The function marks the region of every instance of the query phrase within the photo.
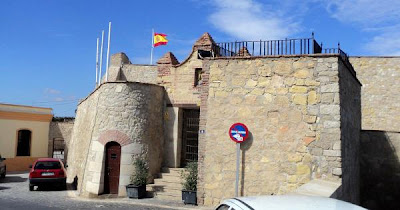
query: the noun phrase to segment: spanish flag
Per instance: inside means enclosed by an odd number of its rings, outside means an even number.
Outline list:
[[[165,45],[169,42],[168,41],[166,38],[167,35],[160,33],[154,33],[154,37],[153,42],[154,40],[153,46],[156,47],[161,45]]]

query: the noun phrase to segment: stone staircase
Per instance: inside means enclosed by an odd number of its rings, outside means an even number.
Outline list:
[[[149,192],[153,196],[160,199],[165,200],[182,200],[182,196],[181,191],[182,188],[180,174],[185,169],[181,168],[162,168],[161,173],[159,178],[154,179],[154,184],[148,184],[145,191]]]

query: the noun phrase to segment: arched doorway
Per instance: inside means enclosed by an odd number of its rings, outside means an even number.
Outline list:
[[[106,156],[105,161],[104,182],[104,194],[118,194],[119,183],[120,171],[121,149],[121,145],[119,143],[115,142],[108,142],[105,147],[106,147],[106,151],[105,152]]]

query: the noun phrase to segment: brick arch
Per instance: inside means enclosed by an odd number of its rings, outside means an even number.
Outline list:
[[[109,142],[113,141],[117,142],[122,146],[124,146],[129,144],[132,142],[130,138],[124,133],[117,130],[109,130],[104,132],[103,132],[98,140],[100,143],[104,145]]]

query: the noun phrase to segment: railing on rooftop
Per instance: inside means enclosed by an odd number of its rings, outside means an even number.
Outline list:
[[[215,57],[225,57],[248,56],[268,56],[291,55],[319,54],[338,54],[345,53],[340,49],[340,45],[338,45],[338,48],[327,48],[323,49],[321,45],[318,44],[314,37],[314,33],[312,33],[312,38],[288,39],[281,40],[255,41],[242,41],[228,42],[216,43],[216,46],[214,46],[214,53]]]
[[[293,55],[321,54],[339,54],[339,55],[346,65],[354,75],[356,74],[349,60],[348,55],[340,48],[340,44],[339,42],[337,48],[323,48],[322,45],[318,44],[314,37],[314,33],[313,32],[311,38],[292,39],[260,41],[241,41],[216,43],[216,44],[213,48],[212,57],[225,57],[254,56],[270,56]]]

